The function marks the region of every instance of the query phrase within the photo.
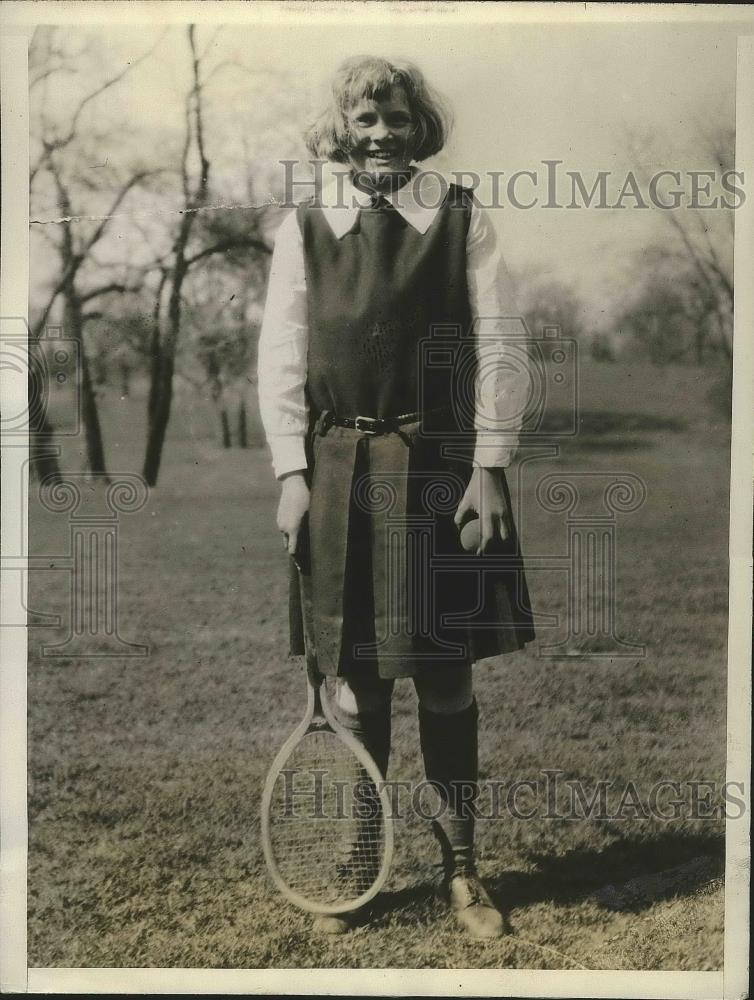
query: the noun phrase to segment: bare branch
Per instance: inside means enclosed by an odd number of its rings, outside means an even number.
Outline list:
[[[190,267],[200,260],[214,255],[237,249],[253,249],[266,255],[271,254],[272,250],[268,245],[261,240],[251,237],[246,238],[233,236],[201,250],[186,260],[186,268]]]
[[[205,378],[200,380],[188,375],[186,372],[176,367],[175,375],[184,381],[193,388],[200,392],[205,387],[210,379]]]
[[[50,66],[33,77],[29,83],[29,90],[32,91],[40,84],[56,73],[71,75],[75,75],[76,71],[73,67],[62,65]]]
[[[184,202],[187,208],[190,207],[190,188],[188,168],[188,160],[190,151],[192,135],[192,129],[189,103],[189,99],[187,99],[184,111],[185,125],[185,134],[183,147],[181,157],[181,168],[180,170]]]
[[[110,208],[102,219],[94,234],[87,242],[84,249],[84,253],[88,253],[91,248],[101,239],[111,219],[131,189],[147,178],[162,173],[161,169],[148,170],[140,171],[133,175],[122,187],[113,201]]]
[[[122,294],[131,293],[135,293],[141,290],[142,285],[129,285],[119,282],[111,282],[106,285],[94,289],[79,296],[81,302],[85,303],[102,296],[113,293],[118,293]]]
[[[118,83],[148,58],[150,57],[159,45],[168,30],[167,26],[160,34],[152,46],[136,59],[127,63],[120,71],[82,99],[73,115],[69,132],[68,143],[73,138],[80,118],[87,105]]]
[[[212,34],[208,42],[199,57],[200,61],[203,61],[214,44],[219,35],[224,31],[224,25],[218,25]]]
[[[51,154],[55,151],[69,145],[75,138],[80,118],[86,108],[90,103],[124,79],[132,71],[152,55],[170,28],[166,27],[151,47],[135,60],[131,61],[117,73],[105,81],[98,87],[82,98],[74,112],[66,135],[43,140],[44,150],[37,162],[32,168],[30,174],[32,181],[48,161]],[[52,72],[45,72],[39,78],[38,83],[49,77]]]
[[[667,218],[680,237],[695,268],[712,296],[717,297],[715,286],[710,273],[711,272],[717,276],[730,299],[732,302],[732,286],[713,260],[704,258],[689,236],[684,226],[673,213],[668,213]]]
[[[196,51],[195,36],[195,26],[191,25],[189,29],[189,38],[193,59],[194,85],[193,91],[194,97],[194,115],[197,147],[200,158],[199,197],[202,205],[205,201],[208,182],[209,164],[205,151],[202,109],[202,85],[200,75],[200,62]]]

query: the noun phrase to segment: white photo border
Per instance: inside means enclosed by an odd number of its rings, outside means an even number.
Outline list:
[[[740,998],[748,991],[749,872],[750,850],[748,822],[728,821],[726,833],[725,933],[724,972],[527,971],[523,970],[269,969],[264,970],[27,968],[26,953],[26,629],[3,626],[0,630],[0,728],[3,734],[0,769],[0,988],[3,992],[296,994],[585,997]],[[7,0],[0,12],[0,53],[2,104],[2,269],[0,273],[0,316],[28,316],[28,119],[27,42],[35,24],[230,23],[294,23],[315,13],[320,22],[360,16],[368,23],[400,18],[415,25],[436,19],[480,22],[588,24],[592,23],[741,22],[738,53],[736,169],[754,179],[754,33],[754,6],[652,4],[442,3],[435,4],[295,2],[215,0],[163,4],[156,0],[93,0],[89,3]],[[754,199],[750,198],[735,214],[735,317],[731,485],[728,677],[728,780],[744,783],[746,815],[750,807],[751,616],[752,528],[752,375],[754,371],[754,290],[749,276],[754,272]],[[21,477],[27,474],[28,445],[17,439],[2,454],[3,543],[25,536],[26,513],[19,504]],[[24,615],[21,598],[3,578],[0,605],[4,620],[19,621]],[[3,372],[0,403],[26,397],[26,377]]]

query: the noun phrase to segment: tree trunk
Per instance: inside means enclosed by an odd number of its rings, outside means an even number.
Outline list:
[[[162,355],[159,377],[153,385],[154,392],[150,394],[150,410],[146,452],[143,470],[143,476],[149,486],[154,487],[157,483],[163,447],[171,409],[173,389],[172,385],[174,364],[173,358]]]
[[[240,401],[238,411],[238,446],[244,449],[248,448],[248,437],[247,414],[245,400]]]
[[[211,397],[219,415],[221,428],[221,447],[226,448],[232,448],[232,440],[230,422],[225,397],[223,382],[219,375],[219,366],[215,352],[211,351],[207,358],[211,389]]]
[[[107,387],[108,381],[108,365],[104,358],[99,357],[95,359],[93,366],[94,372],[94,381],[97,388]]]
[[[222,447],[227,449],[231,448],[232,444],[230,427],[230,423],[227,410],[224,406],[221,406],[219,411],[221,424],[221,433]]]
[[[90,471],[94,474],[104,477],[105,482],[109,482],[109,477],[107,472],[104,445],[98,413],[96,397],[89,370],[89,366],[82,342],[81,348],[82,382],[82,415],[85,428],[88,464]]]
[[[49,478],[49,484],[59,484],[62,480],[58,459],[58,451],[54,441],[54,428],[45,412],[40,417],[30,429],[30,472],[37,477],[40,483]]]
[[[109,482],[106,466],[104,445],[99,418],[95,391],[84,343],[84,328],[81,304],[72,281],[64,288],[65,310],[65,328],[72,338],[78,342],[81,368],[81,395],[82,417],[84,425],[88,468],[93,475],[102,476],[106,482]]]
[[[159,398],[162,373],[162,349],[160,335],[159,321],[156,321],[152,333],[150,353],[150,381],[147,407],[149,424],[151,424],[156,411]]]
[[[131,370],[130,365],[125,362],[120,362],[119,366],[120,384],[120,392],[122,399],[130,396],[130,380]]]
[[[168,309],[167,332],[163,342],[160,337],[159,319],[155,324],[153,339],[152,373],[148,409],[149,425],[143,475],[149,486],[154,487],[157,482],[166,432],[170,417],[173,394],[173,381],[175,362],[175,351],[180,330],[182,285],[187,273],[184,255],[184,250],[191,224],[184,222],[176,251],[176,259],[171,277],[171,285]],[[184,219],[191,220],[193,216],[184,216]]]
[[[195,212],[207,203],[208,183],[210,165],[205,153],[204,145],[200,57],[196,52],[195,25],[188,25],[188,38],[192,56],[193,76],[193,88],[187,97],[186,112],[187,125],[181,167],[186,212],[182,215],[174,245],[172,266],[163,270],[156,306],[152,359],[152,379],[148,408],[149,425],[143,475],[150,487],[156,486],[163,448],[171,410],[176,348],[180,332],[182,287],[190,266],[185,254],[195,219]],[[163,340],[160,335],[159,310],[162,290],[169,278],[170,284],[166,334]],[[199,158],[199,175],[192,191],[189,175],[192,143]]]
[[[695,359],[697,366],[703,366],[704,362],[704,351],[706,336],[706,325],[708,321],[706,316],[698,320],[695,335]]]
[[[63,276],[59,289],[64,301],[64,328],[67,334],[78,343],[81,368],[81,404],[85,435],[88,467],[92,475],[101,475],[108,481],[105,460],[104,446],[98,414],[96,398],[84,342],[84,323],[83,306],[76,284],[77,273],[86,255],[76,249],[70,223],[64,223],[62,233],[62,240],[60,248]],[[64,216],[72,215],[70,199],[58,168],[54,168],[53,172],[58,194],[58,207]],[[40,322],[40,333],[44,321]]]

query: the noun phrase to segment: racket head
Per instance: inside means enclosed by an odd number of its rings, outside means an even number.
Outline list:
[[[331,719],[318,716],[306,720],[294,731],[276,756],[265,783],[261,806],[261,833],[265,859],[273,883],[284,896],[304,910],[324,914],[337,914],[356,910],[374,898],[387,880],[393,853],[393,831],[390,800],[381,775],[373,759],[354,737]]]

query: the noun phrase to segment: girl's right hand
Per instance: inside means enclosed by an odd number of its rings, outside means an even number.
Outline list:
[[[305,480],[303,472],[292,472],[282,478],[282,490],[277,513],[277,525],[284,537],[284,546],[289,555],[293,556],[297,549],[299,533],[303,519],[309,509],[310,499],[310,492]]]

